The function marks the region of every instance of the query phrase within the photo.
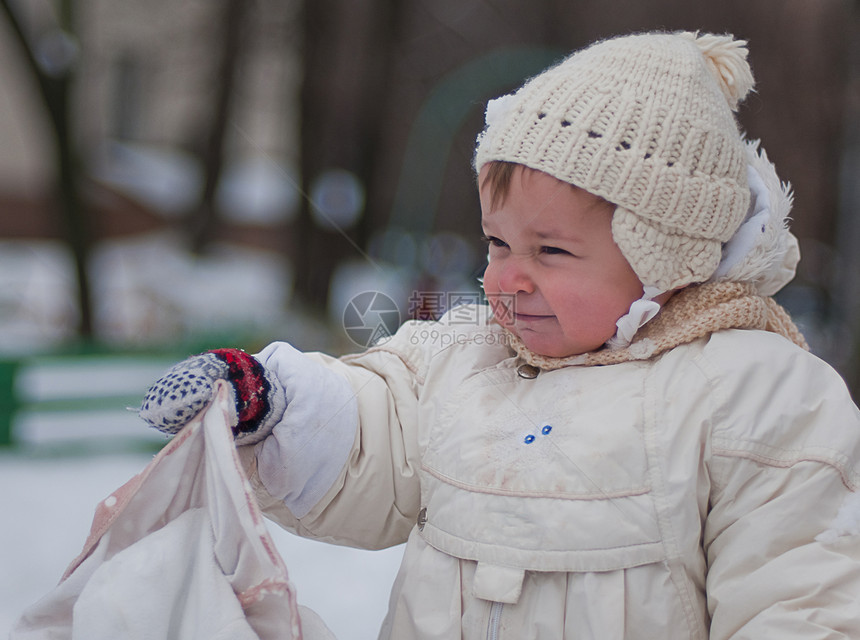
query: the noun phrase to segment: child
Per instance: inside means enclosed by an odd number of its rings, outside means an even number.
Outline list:
[[[799,252],[785,224],[791,200],[758,145],[744,142],[732,112],[754,84],[743,43],[724,36],[652,32],[607,40],[580,51],[488,106],[486,128],[478,139],[475,159],[489,260],[483,284],[491,307],[474,309],[480,320],[462,325],[450,314],[435,323],[408,322],[388,341],[340,360],[274,343],[253,358],[237,350],[212,351],[179,364],[148,395],[141,414],[159,429],[172,433],[207,401],[212,378],[233,380],[237,394],[237,443],[262,507],[277,522],[300,535],[371,549],[408,541],[381,637],[394,639],[665,638],[860,637],[860,417],[838,375],[809,351],[787,314],[769,297],[791,280]]]

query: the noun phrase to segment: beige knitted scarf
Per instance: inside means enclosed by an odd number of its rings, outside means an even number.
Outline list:
[[[629,346],[617,349],[604,348],[589,353],[561,358],[547,357],[531,352],[518,337],[509,332],[510,345],[525,362],[544,370],[551,370],[570,365],[605,365],[637,360],[646,360],[677,346],[688,343],[720,330],[735,328],[767,330],[782,335],[804,349],[809,348],[803,336],[791,319],[787,311],[772,298],[759,296],[752,285],[735,282],[721,282],[690,286],[676,293],[654,319],[639,330]]]

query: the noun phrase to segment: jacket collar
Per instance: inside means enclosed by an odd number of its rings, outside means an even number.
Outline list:
[[[510,346],[520,358],[528,364],[548,371],[568,366],[590,366],[614,364],[623,362],[648,360],[679,345],[689,343],[721,330],[737,328],[765,330],[780,334],[806,350],[808,346],[804,338],[785,310],[771,298],[758,295],[754,284],[724,281],[690,286],[676,293],[657,316],[640,330],[628,346],[616,349],[603,348],[588,353],[561,358],[548,357],[531,352],[517,336],[507,330]]]

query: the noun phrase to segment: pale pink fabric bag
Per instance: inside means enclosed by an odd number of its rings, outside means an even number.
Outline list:
[[[90,534],[79,557],[72,562],[58,586],[24,613],[11,634],[11,640],[205,640],[331,640],[335,638],[313,611],[299,607],[283,561],[273,544],[238,458],[228,425],[235,410],[222,381],[210,406],[178,433],[145,469],[97,506]]]

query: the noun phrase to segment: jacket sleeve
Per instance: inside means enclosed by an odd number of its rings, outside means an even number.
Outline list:
[[[272,344],[257,355],[264,365],[275,372],[287,393],[287,409],[281,422],[263,442],[240,451],[259,502],[266,515],[285,528],[303,536],[361,548],[382,548],[404,542],[416,520],[419,504],[417,429],[417,405],[421,384],[421,351],[409,342],[414,323],[408,323],[384,346],[374,347],[361,354],[338,359],[320,353],[302,353],[283,343]]]
[[[774,343],[778,338],[768,335],[764,357],[748,358],[750,352],[718,355],[716,360],[724,359],[725,368],[718,367],[712,392],[719,408],[713,415],[710,464],[711,499],[703,539],[708,563],[707,590],[712,639],[793,638],[860,638],[860,501],[857,493],[860,481],[860,416],[840,377],[824,363],[806,352]],[[729,358],[738,358],[744,366],[731,366]]]

